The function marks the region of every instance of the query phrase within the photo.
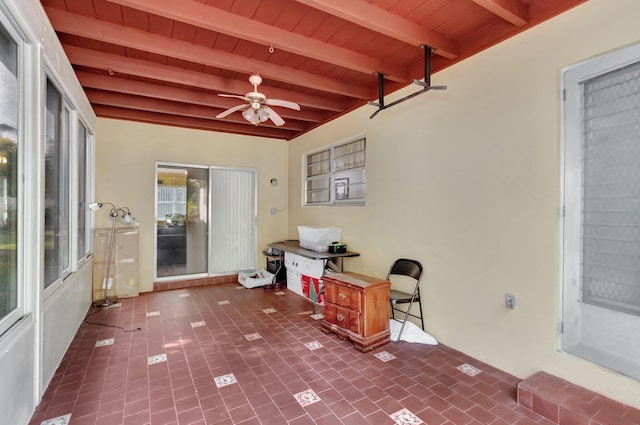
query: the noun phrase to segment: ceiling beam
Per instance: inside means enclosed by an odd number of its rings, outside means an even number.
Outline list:
[[[214,93],[208,91],[194,90],[149,83],[106,75],[81,71],[77,71],[76,75],[84,88],[104,90],[117,93],[121,93],[165,100],[226,109],[237,105],[240,100],[236,99],[218,96]],[[324,114],[307,109],[296,111],[278,107],[277,112],[284,118],[317,123],[323,121],[328,118]]]
[[[76,14],[49,7],[45,7],[47,14],[56,31],[90,39],[114,44],[217,68],[222,68],[246,74],[258,73],[267,78],[300,86],[307,87],[359,99],[370,99],[372,94],[371,89],[330,78],[222,51],[155,34]]]
[[[483,7],[492,13],[518,27],[525,27],[529,22],[528,5],[519,0],[472,0],[477,4]]]
[[[249,83],[243,83],[237,80],[231,80],[212,75],[137,59],[129,58],[114,54],[110,54],[68,45],[62,45],[70,62],[75,65],[104,70],[110,73],[117,72],[141,77],[170,82],[182,85],[235,94],[244,94],[250,88]],[[260,87],[268,98],[277,98],[291,101],[303,106],[339,112],[350,106],[342,102],[277,88]]]
[[[247,135],[254,136],[289,140],[294,137],[296,133],[292,131],[262,126],[246,125],[239,124],[221,121],[213,121],[196,118],[182,117],[177,117],[169,115],[100,105],[95,105],[94,111],[98,117],[165,125],[180,127]]]
[[[399,82],[406,82],[411,80],[408,70],[354,51],[333,45],[225,11],[221,9],[195,1],[155,0],[109,0],[107,1],[166,18],[267,46],[272,46],[295,54],[360,72],[369,74],[383,73],[387,79]]]
[[[100,91],[90,89],[84,91],[92,105],[98,104],[102,105],[160,113],[188,117],[200,118],[214,121],[219,120],[215,117],[218,113],[223,112],[223,109],[214,108],[191,104],[187,104],[153,98],[143,97],[120,93]],[[260,125],[296,131],[304,131],[309,127],[299,121],[291,120],[287,120],[283,126],[278,127],[269,120]],[[234,122],[240,124],[253,125],[243,118],[240,112],[229,115],[223,120],[227,122]],[[281,108],[275,108],[279,114]]]
[[[417,46],[426,45],[434,48],[434,53],[453,60],[459,56],[459,50],[457,44],[454,40],[436,32],[428,30],[414,22],[410,21],[371,4],[364,0],[295,0],[308,6],[351,22],[401,41]]]

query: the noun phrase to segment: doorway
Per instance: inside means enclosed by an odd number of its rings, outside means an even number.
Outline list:
[[[157,163],[156,171],[156,280],[173,280],[177,277],[195,277],[230,274],[255,268],[256,236],[256,170],[230,167],[201,166],[189,164]]]

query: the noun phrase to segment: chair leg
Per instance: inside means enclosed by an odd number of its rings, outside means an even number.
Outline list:
[[[413,299],[409,304],[408,308],[407,308],[403,322],[397,339],[395,342],[398,343],[400,342],[402,333],[404,329],[409,316],[409,311],[410,313],[413,302]]]
[[[420,316],[422,328],[423,332],[425,330],[424,326],[424,322],[422,309],[421,304],[421,300],[419,299],[418,301],[420,313]]]

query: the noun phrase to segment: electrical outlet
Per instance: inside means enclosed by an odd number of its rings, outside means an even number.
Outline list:
[[[276,208],[274,207],[272,207],[270,211],[271,213],[271,215],[275,215],[276,213]]]
[[[515,309],[515,296],[512,294],[505,293],[505,308],[510,309]]]

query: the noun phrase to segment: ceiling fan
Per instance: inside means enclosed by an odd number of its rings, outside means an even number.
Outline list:
[[[258,74],[254,74],[249,77],[249,81],[253,86],[254,90],[247,93],[243,96],[227,94],[220,94],[218,96],[238,98],[246,101],[247,103],[235,106],[224,111],[215,117],[221,119],[234,112],[245,109],[242,113],[243,117],[252,124],[256,125],[270,118],[276,126],[281,126],[286,122],[269,106],[277,106],[284,107],[296,110],[300,110],[300,106],[293,102],[276,99],[267,99],[266,96],[258,91],[258,85],[262,83],[262,78]]]

